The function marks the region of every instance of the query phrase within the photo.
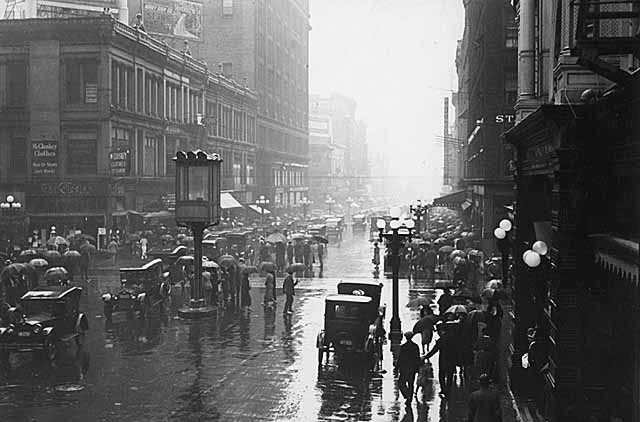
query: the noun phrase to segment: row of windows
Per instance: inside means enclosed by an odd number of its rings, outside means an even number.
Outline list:
[[[237,110],[223,104],[207,101],[206,104],[205,122],[207,129],[207,135],[214,137],[218,137],[256,144],[256,131],[255,129],[256,121],[255,117],[243,111]]]
[[[278,187],[283,186],[305,186],[305,173],[301,170],[292,170],[274,169],[272,173],[272,178],[274,186]]]

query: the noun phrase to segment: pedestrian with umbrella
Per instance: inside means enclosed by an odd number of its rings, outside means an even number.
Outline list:
[[[281,274],[284,269],[286,264],[285,263],[286,261],[285,256],[286,252],[286,248],[283,242],[279,241],[275,243],[275,250],[276,260],[277,272]]]
[[[299,280],[294,280],[293,274],[294,272],[292,268],[288,268],[288,273],[283,282],[283,291],[286,296],[285,307],[284,305],[283,314],[288,315],[293,314],[292,307],[293,300],[295,293],[295,287],[299,282]]]
[[[251,288],[250,285],[250,276],[251,270],[248,270],[248,266],[242,269],[242,275],[240,289],[240,297],[241,299],[240,306],[244,308],[250,308],[252,303],[250,293]]]
[[[414,334],[411,330],[404,334],[406,341],[401,345],[396,364],[399,374],[398,382],[399,386],[399,389],[406,401],[406,405],[410,407],[414,392],[414,384],[416,375],[418,372],[421,365],[421,360],[418,346],[412,340]]]
[[[291,265],[294,261],[294,249],[293,245],[291,241],[290,241],[287,243],[286,252],[288,264],[289,265]]]
[[[95,247],[89,243],[89,241],[85,238],[79,248],[80,255],[80,272],[82,280],[86,282],[88,281],[88,273],[91,263],[93,254],[95,251]]]
[[[433,334],[435,330],[435,325],[437,321],[437,317],[433,314],[433,310],[428,306],[426,306],[421,309],[424,310],[425,315],[415,324],[412,330],[414,334],[420,334],[421,338],[422,354],[428,353],[430,344],[433,338]]]
[[[437,332],[440,336],[431,350],[425,356],[426,361],[439,352],[439,374],[438,374],[441,390],[439,394],[443,399],[448,396],[450,389],[453,384],[453,379],[455,371],[456,349],[455,335],[451,329],[451,324],[441,322],[436,325]]]
[[[470,394],[469,403],[468,422],[502,422],[502,415],[499,398],[497,393],[490,389],[490,377],[485,373],[480,375],[479,380],[480,388],[472,393]]]
[[[267,270],[264,265],[260,267],[262,267],[262,271],[266,274],[265,279],[265,292],[263,302],[264,307],[273,308],[276,306],[276,302],[275,287],[276,289],[275,280],[275,276],[273,272]]]
[[[453,304],[453,298],[451,294],[450,289],[445,287],[443,290],[443,294],[440,297],[437,302],[440,316],[443,317],[446,312]]]
[[[322,242],[318,242],[317,253],[319,262],[320,272],[321,273],[323,272],[323,268],[324,250],[324,243]]]

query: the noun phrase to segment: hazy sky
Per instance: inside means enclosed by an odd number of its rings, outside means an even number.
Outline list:
[[[368,124],[371,133],[385,128],[390,137],[388,145],[377,145],[375,139],[371,139],[370,150],[391,152],[391,173],[408,175],[413,189],[410,200],[418,193],[427,197],[439,193],[442,180],[442,143],[435,137],[443,134],[443,97],[452,95],[447,90],[455,88],[455,61],[456,41],[462,37],[464,14],[462,0],[311,0],[310,65],[310,92],[325,95],[335,91],[353,97],[358,103],[357,116]]]

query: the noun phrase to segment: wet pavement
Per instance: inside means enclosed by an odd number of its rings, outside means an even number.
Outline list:
[[[55,366],[39,362],[29,354],[12,357],[12,370],[0,376],[0,421],[11,421],[300,421],[466,421],[466,388],[457,386],[447,402],[439,400],[437,380],[437,357],[432,358],[434,372],[421,395],[408,412],[395,384],[389,345],[384,346],[383,372],[370,372],[354,361],[339,365],[331,359],[318,370],[315,337],[323,325],[324,295],[335,292],[340,278],[372,280],[371,246],[364,235],[348,236],[340,243],[329,245],[323,278],[304,279],[298,284],[293,316],[284,318],[281,312],[284,300],[279,288],[278,309],[269,312],[262,308],[263,281],[258,278],[252,280],[252,312],[228,312],[211,320],[187,321],[175,317],[178,299],[168,316],[152,314],[145,320],[114,314],[113,323],[104,323],[100,294],[119,283],[116,278],[100,277],[85,286],[81,308],[89,317],[90,330],[83,348],[65,347]],[[400,291],[401,317],[404,329],[410,329],[418,318],[417,311],[406,308],[408,299],[431,287],[424,283],[401,280]],[[385,325],[387,331],[391,310],[391,280],[384,281],[383,301],[388,304]],[[173,292],[179,299],[180,289]]]

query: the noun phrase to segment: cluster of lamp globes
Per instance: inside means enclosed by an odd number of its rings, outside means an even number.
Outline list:
[[[543,241],[536,241],[532,246],[532,248],[524,252],[523,256],[523,260],[528,267],[533,268],[538,267],[541,262],[541,257],[546,255],[548,252],[548,245]],[[508,232],[512,229],[512,225],[511,221],[507,219],[500,220],[500,222],[498,227],[494,231],[494,235],[497,239],[501,240],[506,238]]]
[[[401,213],[401,209],[398,207],[392,207],[390,210],[390,216],[392,219],[389,223],[390,228],[393,230],[397,230],[401,228],[405,228],[410,230],[414,228],[415,224],[414,220],[410,218],[402,220],[400,220]],[[379,219],[376,221],[376,225],[379,230],[384,230],[386,227],[386,221],[383,219]]]
[[[8,209],[13,208],[18,209],[22,207],[22,204],[19,202],[15,202],[15,199],[13,195],[8,195],[6,198],[6,202],[4,202],[0,203],[0,208],[4,209]]]

